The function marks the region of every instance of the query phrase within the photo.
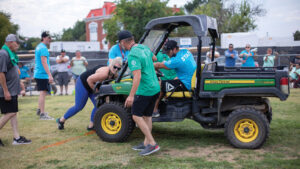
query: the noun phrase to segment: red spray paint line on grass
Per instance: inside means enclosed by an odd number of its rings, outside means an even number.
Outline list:
[[[60,141],[53,144],[48,145],[41,147],[35,151],[42,151],[49,148],[62,145],[63,144],[64,144],[77,139],[81,137],[90,135],[95,133],[95,131],[91,131],[89,132],[88,132],[83,135],[70,138],[69,139]]]

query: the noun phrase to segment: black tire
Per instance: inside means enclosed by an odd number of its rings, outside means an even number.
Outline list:
[[[110,103],[105,103],[98,108],[94,117],[94,124],[97,135],[104,141],[111,142],[125,142],[132,132],[135,126],[132,116],[123,106],[124,105],[116,102],[112,102]]]
[[[267,112],[266,116],[270,125],[271,122],[272,120],[272,109],[271,107],[269,112]]]
[[[225,127],[225,135],[230,143],[232,145],[235,147],[245,149],[254,149],[259,148],[263,145],[267,138],[269,133],[269,123],[265,115],[259,111],[253,108],[245,107],[246,108],[241,108],[236,110],[232,112],[226,120]]]

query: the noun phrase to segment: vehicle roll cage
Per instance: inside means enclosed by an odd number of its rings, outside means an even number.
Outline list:
[[[218,32],[216,19],[209,17],[205,15],[188,15],[186,16],[173,16],[161,18],[154,19],[148,22],[145,27],[146,31],[143,35],[139,42],[139,45],[143,43],[149,34],[151,30],[165,30],[166,32],[163,37],[160,43],[153,53],[156,55],[162,47],[165,41],[173,30],[179,27],[186,26],[191,26],[194,32],[198,39],[197,52],[197,66],[196,79],[197,77],[195,92],[193,93],[198,93],[195,95],[198,99],[200,90],[201,70],[201,55],[202,41],[201,37],[209,35],[212,39],[212,43],[210,44],[212,49],[212,61],[214,61],[215,47],[216,38],[218,38]],[[123,76],[126,71],[128,66],[128,62],[126,62],[121,71],[121,72],[116,80],[116,83],[120,82]]]

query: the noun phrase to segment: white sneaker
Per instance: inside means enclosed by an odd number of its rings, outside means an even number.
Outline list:
[[[40,116],[40,120],[53,120],[55,119],[51,117],[46,113],[41,113]]]

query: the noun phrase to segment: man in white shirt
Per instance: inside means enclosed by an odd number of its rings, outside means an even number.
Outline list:
[[[68,72],[69,60],[69,56],[67,56],[65,50],[62,49],[61,51],[61,55],[57,56],[56,60],[57,66],[57,74],[58,78],[57,78],[59,86],[60,86],[60,95],[63,95],[63,86],[65,86],[65,94],[68,95],[67,90],[68,92],[68,87],[69,79]]]

